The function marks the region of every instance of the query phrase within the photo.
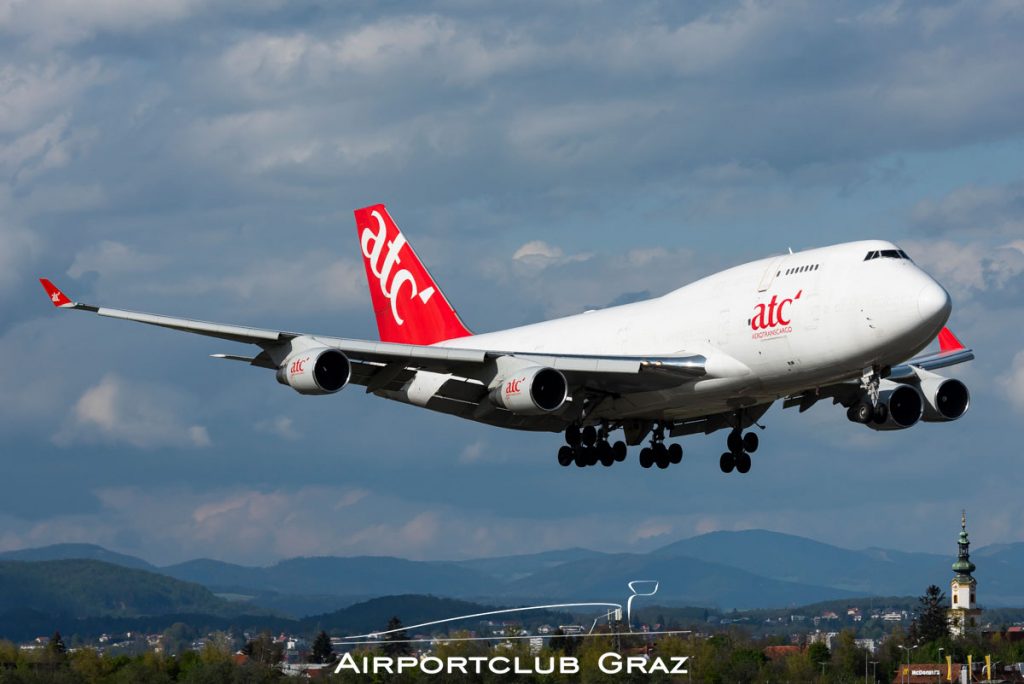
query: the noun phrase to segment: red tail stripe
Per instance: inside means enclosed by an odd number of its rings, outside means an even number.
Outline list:
[[[938,340],[940,348],[940,351],[954,351],[964,349],[964,346],[948,328],[944,327],[938,334]]]

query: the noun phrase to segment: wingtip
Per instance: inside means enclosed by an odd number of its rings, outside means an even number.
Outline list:
[[[944,352],[949,351],[955,351],[964,349],[965,347],[955,335],[947,327],[943,327],[938,335],[938,339],[940,350]]]
[[[56,286],[48,278],[40,278],[39,280],[50,299],[51,303],[56,307],[60,308],[65,307],[73,307],[74,303]]]

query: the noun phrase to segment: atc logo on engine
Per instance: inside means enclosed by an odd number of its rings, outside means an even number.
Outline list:
[[[521,393],[521,384],[525,379],[525,377],[510,380],[506,385],[505,390],[505,395],[513,395]]]
[[[787,308],[802,297],[802,289],[791,298],[778,299],[778,295],[773,295],[768,304],[760,303],[754,306],[754,315],[750,320],[750,325],[753,332],[752,339],[765,339],[787,334],[793,331],[790,315]]]
[[[307,357],[296,359],[292,362],[289,369],[289,373],[292,375],[303,374],[305,371],[304,365],[309,361],[310,357]]]

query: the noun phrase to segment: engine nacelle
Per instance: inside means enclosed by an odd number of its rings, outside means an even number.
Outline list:
[[[547,367],[534,366],[525,368],[507,376],[490,392],[490,400],[494,405],[521,415],[538,415],[556,411],[564,405],[568,395],[568,385],[565,377],[560,371]]]
[[[351,365],[346,355],[341,350],[319,347],[291,354],[278,369],[276,377],[279,383],[289,386],[304,395],[319,395],[332,394],[342,389],[349,381],[351,374]]]
[[[895,430],[908,428],[916,424],[922,417],[924,410],[924,400],[921,393],[912,385],[907,385],[883,382],[879,395],[879,399],[874,417],[865,424],[869,427],[876,430]]]
[[[968,410],[970,403],[970,393],[965,384],[959,380],[950,378],[935,377],[921,380],[921,389],[925,402],[924,414],[922,419],[927,422],[944,422],[956,420],[963,416]]]

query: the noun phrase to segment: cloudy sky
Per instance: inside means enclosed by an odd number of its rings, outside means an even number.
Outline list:
[[[1024,79],[1024,4],[1016,0],[974,2],[504,3],[491,7],[457,0],[424,3],[149,0],[0,0],[0,454],[0,549],[83,540],[166,563],[201,556],[256,564],[298,554],[391,554],[430,559],[526,552],[576,545],[606,550],[641,550],[708,530],[764,527],[840,544],[951,552],[961,507],[967,507],[977,542],[1024,541],[1019,424],[1024,416]],[[559,437],[500,431],[347,391],[331,397],[301,397],[276,384],[271,372],[208,359],[210,353],[243,351],[238,345],[51,309],[35,278],[47,274],[81,301],[230,322],[358,337],[376,336],[350,211],[385,201],[468,324],[480,332],[661,293],[723,267],[784,251],[867,237],[895,239],[945,284],[956,300],[951,325],[980,358],[957,372],[972,386],[974,409],[961,422],[880,435],[848,423],[843,411],[822,405],[802,416],[774,407],[749,476],[723,476],[717,469],[724,435],[689,438],[683,466],[644,472],[632,461],[613,468],[561,469],[554,461]]]

